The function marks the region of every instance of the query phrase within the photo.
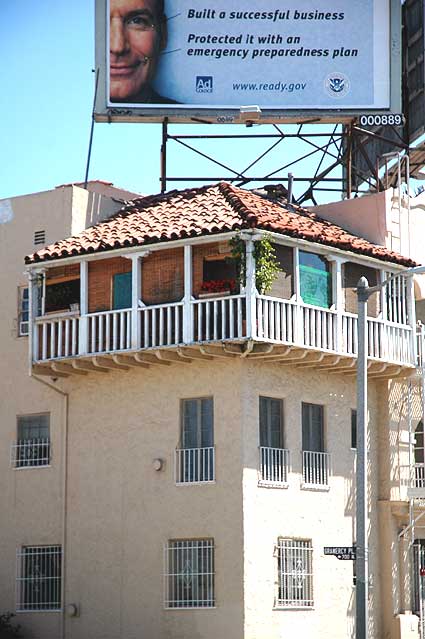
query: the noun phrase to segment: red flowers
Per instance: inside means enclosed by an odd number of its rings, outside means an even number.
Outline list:
[[[202,283],[201,290],[203,292],[213,293],[224,292],[234,292],[236,288],[236,279],[222,279],[220,280],[215,280],[205,281]]]

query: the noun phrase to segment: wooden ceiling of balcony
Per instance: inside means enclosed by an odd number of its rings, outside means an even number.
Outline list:
[[[197,361],[206,362],[219,359],[245,359],[276,363],[282,366],[300,369],[314,369],[328,373],[356,377],[356,358],[293,346],[285,346],[244,340],[246,341],[205,344],[196,344],[174,348],[161,348],[144,351],[104,354],[100,356],[68,357],[34,364],[32,368],[33,374],[55,378],[94,373],[106,374],[110,371],[128,371],[134,367],[149,369],[153,366],[187,365]],[[415,368],[381,361],[368,360],[368,378],[387,379],[410,376],[415,372]]]

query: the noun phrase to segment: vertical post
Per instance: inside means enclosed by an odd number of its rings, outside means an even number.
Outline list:
[[[31,369],[32,362],[39,359],[39,336],[38,327],[35,321],[41,308],[41,293],[42,289],[40,285],[40,278],[44,278],[44,272],[36,271],[29,271],[29,289],[28,293],[29,297],[28,301],[29,307],[29,334],[31,347],[29,354],[30,360],[29,364]]]
[[[131,327],[131,346],[132,350],[136,350],[140,348],[140,325],[138,309],[139,307],[139,297],[141,294],[141,259],[139,255],[131,255],[132,265],[132,304]]]
[[[367,405],[368,401],[367,376],[367,359],[368,347],[367,320],[368,280],[363,276],[359,281],[357,287],[358,309],[358,349],[357,372],[357,445],[356,468],[356,542],[357,546],[356,569],[356,639],[368,639],[368,580],[369,576],[368,565],[368,516],[367,467]]]
[[[78,351],[80,355],[86,354],[88,350],[88,319],[87,315],[88,311],[88,261],[80,261],[80,311],[79,334],[79,346]]]
[[[351,122],[346,128],[346,134],[348,138],[347,151],[346,179],[346,193],[347,199],[351,199],[352,191],[352,161],[353,139],[353,126]]]
[[[294,309],[294,324],[293,331],[295,344],[300,344],[303,333],[303,321],[300,304],[302,300],[301,297],[300,272],[299,255],[299,251],[298,247],[294,247],[293,252],[293,262],[294,284],[294,290],[296,305]]]
[[[336,324],[335,329],[336,333],[335,338],[335,348],[338,353],[343,353],[343,326],[342,322],[343,300],[342,273],[342,266],[343,260],[334,257],[332,272],[332,297],[336,312]]]
[[[162,125],[162,142],[160,152],[161,178],[160,177],[161,185],[161,193],[164,193],[166,191],[167,179],[167,150],[168,128],[168,118],[164,118]]]
[[[414,277],[404,279],[407,292],[407,317],[409,325],[411,329],[411,364],[415,366],[419,365],[418,364],[417,357],[417,347],[416,324],[415,299],[414,295]]]
[[[255,338],[257,335],[257,323],[256,300],[255,266],[254,247],[254,243],[252,239],[246,239],[246,284],[245,288],[246,302],[246,313],[247,335],[248,338]]]
[[[183,311],[183,342],[186,344],[193,342],[193,332],[192,309],[192,246],[188,244],[184,246],[184,293],[183,304],[184,302]]]

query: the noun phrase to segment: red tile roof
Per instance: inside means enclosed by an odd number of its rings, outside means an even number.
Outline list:
[[[112,217],[89,228],[74,237],[59,241],[25,258],[27,264],[50,260],[78,256],[128,247],[142,246],[155,243],[255,228],[309,241],[355,253],[406,266],[415,265],[413,261],[356,236],[300,207],[271,201],[254,192],[242,189],[225,182],[212,185],[144,197],[130,202]]]

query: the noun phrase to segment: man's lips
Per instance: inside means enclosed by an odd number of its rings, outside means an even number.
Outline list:
[[[123,77],[131,76],[134,72],[140,65],[141,61],[128,65],[118,65],[110,64],[110,77],[120,77],[125,76]]]

